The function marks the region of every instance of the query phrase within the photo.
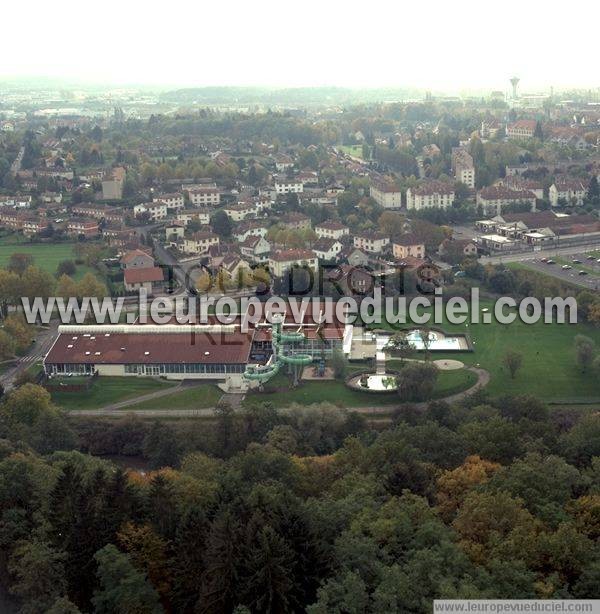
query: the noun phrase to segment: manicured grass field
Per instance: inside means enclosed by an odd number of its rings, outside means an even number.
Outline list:
[[[347,154],[362,159],[362,145],[354,145],[352,146],[339,146],[338,149]]]
[[[501,325],[494,320],[491,324],[454,325],[446,322],[440,326],[447,332],[465,332],[469,334],[474,345],[474,352],[431,352],[432,359],[458,359],[469,365],[477,364],[490,372],[491,378],[488,390],[492,395],[513,394],[531,394],[548,401],[553,400],[577,401],[600,398],[600,384],[594,374],[580,372],[575,363],[574,338],[579,334],[588,336],[595,340],[600,353],[600,330],[586,323],[570,324],[525,324],[518,319],[511,324]],[[523,363],[514,380],[509,374],[502,364],[502,359],[510,349],[522,353]],[[492,302],[481,300],[481,308],[493,308]]]
[[[223,393],[217,386],[210,384],[200,384],[200,385],[183,389],[170,395],[133,404],[125,409],[125,411],[129,409],[196,409],[212,407],[216,406]]]
[[[17,253],[29,254],[33,257],[35,265],[54,275],[60,262],[67,259],[75,260],[73,249],[76,243],[35,244],[20,242],[16,242],[10,237],[4,237],[0,239],[0,267],[5,267],[8,263],[12,254]],[[79,279],[88,271],[94,270],[84,265],[77,265],[77,271],[73,278]]]
[[[94,409],[133,398],[175,385],[169,382],[147,378],[125,377],[98,377],[87,392],[52,392],[52,399],[55,404],[67,410],[88,409]]]
[[[279,374],[266,384],[263,392],[252,392],[247,394],[243,403],[246,407],[270,401],[275,407],[285,407],[293,403],[304,404],[311,404],[325,402],[345,407],[354,408],[373,406],[391,406],[400,404],[396,394],[385,394],[381,395],[357,392],[349,388],[342,381],[304,381],[296,389],[288,388],[291,382],[285,374]],[[466,370],[440,371],[434,397],[439,398],[451,395],[471,387],[476,381],[476,375]]]

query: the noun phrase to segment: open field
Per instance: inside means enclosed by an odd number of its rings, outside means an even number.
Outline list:
[[[64,260],[70,259],[75,260],[73,249],[76,243],[35,244],[23,242],[17,242],[10,237],[2,237],[0,240],[0,267],[5,267],[8,263],[12,254],[17,253],[30,254],[33,258],[35,264],[44,270],[53,275],[55,274],[59,263]],[[74,278],[79,279],[88,271],[93,271],[93,269],[84,265],[77,265],[77,271]]]
[[[134,398],[175,385],[173,383],[154,379],[129,377],[100,377],[95,380],[90,389],[84,392],[52,392],[52,399],[55,404],[67,410],[82,409],[93,409]]]
[[[223,393],[217,386],[210,384],[199,384],[198,386],[188,387],[167,396],[144,401],[127,406],[124,410],[133,409],[198,409],[216,406]]]
[[[339,150],[351,156],[362,159],[362,146],[358,145],[346,146],[343,145],[338,147]]]
[[[383,395],[358,392],[350,389],[341,381],[328,380],[324,381],[304,381],[295,389],[288,388],[291,382],[286,375],[280,373],[266,384],[263,392],[252,392],[246,395],[243,405],[248,406],[256,405],[265,402],[270,402],[276,407],[284,407],[294,403],[306,405],[323,402],[327,402],[344,407],[353,408],[386,405],[399,405],[398,396],[392,393]],[[454,371],[440,371],[435,392],[435,398],[440,398],[454,394],[467,389],[475,384],[477,378],[472,372],[463,369]],[[389,367],[393,369],[399,366],[390,360]]]
[[[531,394],[545,400],[583,401],[587,399],[594,400],[600,398],[600,386],[597,379],[592,373],[584,374],[577,367],[575,362],[574,339],[576,335],[585,335],[594,339],[600,351],[600,330],[586,323],[570,324],[525,324],[518,319],[510,325],[499,324],[495,320],[490,324],[468,324],[456,325],[445,322],[440,327],[449,332],[469,333],[474,346],[474,352],[431,352],[434,359],[458,359],[469,365],[478,365],[490,372],[491,380],[487,389],[492,395],[513,394]],[[523,354],[523,363],[515,378],[511,379],[501,360],[510,349]],[[493,310],[493,304],[489,301],[481,301],[481,307]]]

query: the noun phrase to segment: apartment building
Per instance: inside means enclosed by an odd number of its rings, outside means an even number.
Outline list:
[[[189,237],[184,237],[183,242],[183,252],[191,254],[203,254],[207,252],[210,247],[219,245],[219,237],[209,232],[199,231],[194,233]]]
[[[587,194],[587,189],[581,180],[568,178],[559,178],[549,187],[549,199],[552,206],[556,207],[561,204],[581,206]]]
[[[408,257],[421,258],[425,258],[425,245],[422,239],[421,239],[412,233],[408,233],[401,236],[394,240],[392,244],[393,255],[395,259],[404,259]]]
[[[439,181],[429,181],[414,188],[409,188],[406,193],[406,205],[408,210],[420,210],[428,208],[448,208],[452,206],[455,198],[454,185]]]
[[[399,209],[402,205],[402,195],[399,189],[395,184],[383,181],[373,181],[370,186],[370,196],[382,207],[388,209]]]
[[[378,254],[382,252],[386,245],[390,244],[390,239],[382,233],[373,231],[367,231],[355,235],[353,238],[353,243],[354,247],[369,253],[373,253]]]
[[[221,195],[218,188],[210,186],[211,187],[202,187],[191,190],[188,191],[190,201],[194,206],[201,207],[208,207],[210,206],[215,207],[220,205]]]
[[[319,238],[325,238],[342,239],[342,237],[349,235],[350,231],[349,227],[337,221],[325,221],[315,226],[315,232]]]
[[[291,249],[276,252],[269,257],[269,268],[272,274],[277,277],[282,277],[288,271],[295,266],[306,267],[316,272],[318,265],[318,260],[315,251],[303,249]]]
[[[455,179],[460,182],[471,188],[475,188],[475,171],[473,157],[462,147],[455,147],[452,151],[452,167]]]

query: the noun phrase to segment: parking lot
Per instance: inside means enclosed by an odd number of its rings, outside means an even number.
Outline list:
[[[597,291],[600,287],[600,252],[588,253],[582,252],[573,254],[563,254],[552,256],[543,257],[539,256],[521,259],[518,261],[532,269],[537,270],[543,273],[585,288]]]

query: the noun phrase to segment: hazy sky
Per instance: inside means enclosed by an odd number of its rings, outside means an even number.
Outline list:
[[[213,85],[340,86],[409,86],[457,91],[471,86],[507,90],[507,79],[514,73],[521,77],[522,91],[569,86],[599,87],[597,27],[600,10],[598,3],[580,0],[557,3],[522,0],[491,2],[465,0],[420,2],[371,0],[361,3],[337,0],[254,0],[198,0],[191,2],[172,0],[158,4],[128,0],[55,0],[40,2],[5,2],[2,8],[2,54],[0,76],[55,76],[103,82],[193,86]]]

